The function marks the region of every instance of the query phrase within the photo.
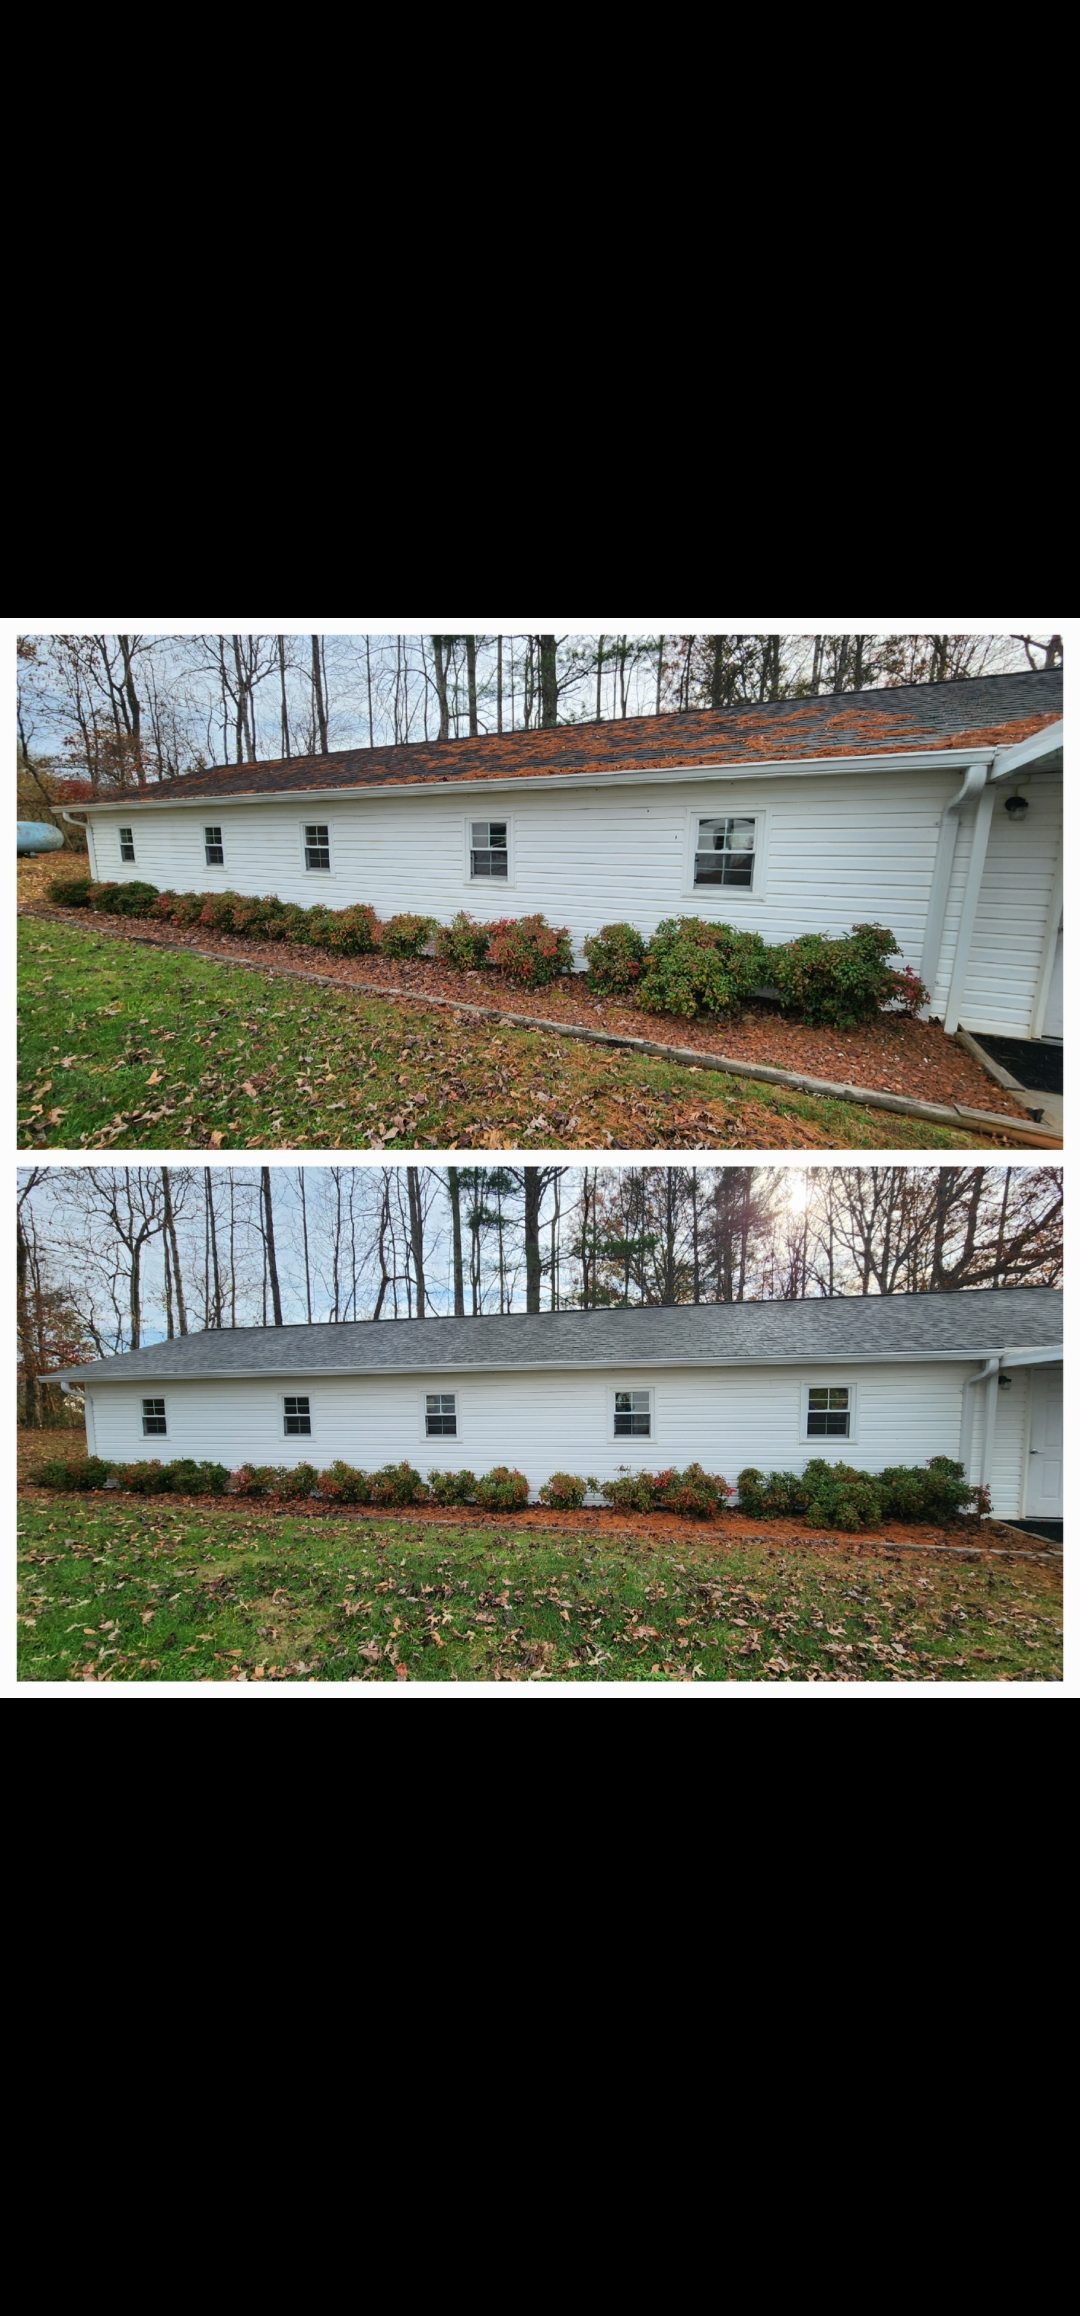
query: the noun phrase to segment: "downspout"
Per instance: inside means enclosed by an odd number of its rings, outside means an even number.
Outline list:
[[[977,1387],[997,1379],[1006,1363],[1005,1354],[1000,1352],[987,1362],[983,1368],[965,1382],[963,1387],[960,1444],[960,1460],[969,1479],[973,1478],[971,1466],[975,1408],[974,1394]],[[979,1485],[987,1485],[995,1427],[997,1391],[992,1398],[987,1398],[983,1430]]]
[[[989,765],[973,764],[967,768],[962,785],[943,807],[938,847],[928,904],[919,974],[932,993],[940,961],[941,945],[961,813],[968,800],[980,796],[988,783]]]

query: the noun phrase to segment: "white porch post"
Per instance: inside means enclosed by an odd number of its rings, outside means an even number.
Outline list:
[[[970,858],[943,1027],[948,1034],[956,1031],[963,1005],[963,996],[995,801],[995,792],[988,783],[980,796],[974,823]]]
[[[986,786],[987,766],[973,765],[967,768],[962,787],[943,807],[926,917],[919,971],[932,996],[939,966],[942,937],[961,815],[965,803]]]

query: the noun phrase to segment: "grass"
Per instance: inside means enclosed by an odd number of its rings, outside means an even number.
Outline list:
[[[797,1094],[753,1081],[585,1045],[557,1036],[478,1024],[410,1001],[380,999],[120,940],[83,927],[20,921],[20,1144],[32,1148],[734,1148],[945,1148],[990,1146],[981,1138],[850,1103]]]
[[[26,1681],[329,1680],[399,1681],[940,1680],[1056,1680],[1061,1678],[1061,1583],[1058,1568],[1027,1561],[956,1560],[854,1544],[794,1547],[762,1541],[707,1544],[692,1533],[655,1545],[588,1531],[549,1538],[506,1521],[449,1529],[406,1518],[347,1519],[276,1516],[255,1508],[74,1497],[23,1500],[20,1525],[20,1677]]]

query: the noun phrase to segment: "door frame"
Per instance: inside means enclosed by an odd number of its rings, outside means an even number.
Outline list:
[[[1029,1382],[1023,1450],[1023,1499],[1022,1518],[1039,1518],[1041,1508],[1033,1508],[1030,1503],[1031,1457],[1031,1440],[1033,1425],[1034,1395],[1038,1379],[1049,1374],[1052,1369],[1060,1369],[1063,1378],[1063,1363],[1055,1361],[1049,1361],[1042,1364],[1033,1364],[1029,1371]],[[1057,1513],[1045,1513],[1046,1518],[1063,1518],[1064,1488],[1064,1472],[1061,1486],[1062,1504]]]

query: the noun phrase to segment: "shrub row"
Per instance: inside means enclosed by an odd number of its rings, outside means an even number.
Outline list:
[[[965,1515],[982,1517],[991,1511],[989,1490],[969,1482],[959,1461],[937,1455],[921,1467],[889,1467],[879,1473],[864,1473],[846,1464],[811,1459],[801,1474],[774,1471],[767,1476],[750,1466],[738,1474],[739,1506],[753,1519],[804,1517],[813,1525],[853,1532],[889,1520],[940,1525],[950,1523]]]
[[[67,1492],[119,1487],[143,1494],[229,1494],[249,1498],[306,1499],[389,1508],[419,1504],[472,1505],[488,1511],[514,1511],[528,1504],[529,1484],[522,1472],[502,1465],[479,1477],[469,1470],[430,1472],[427,1481],[407,1460],[367,1473],[338,1460],[323,1472],[308,1462],[290,1466],[242,1466],[231,1473],[223,1464],[186,1458],[115,1464],[94,1456],[79,1461],[51,1457],[31,1474],[37,1485]],[[739,1508],[753,1519],[805,1517],[812,1526],[847,1531],[869,1528],[887,1520],[940,1525],[991,1511],[989,1491],[970,1482],[959,1463],[939,1455],[922,1467],[892,1467],[875,1474],[813,1458],[801,1474],[744,1468],[737,1481]],[[702,1518],[714,1518],[736,1492],[722,1476],[709,1474],[696,1461],[681,1471],[673,1467],[654,1473],[625,1469],[607,1482],[558,1471],[538,1491],[539,1501],[550,1508],[580,1511],[588,1494],[599,1493],[612,1509],[622,1512],[667,1512]]]
[[[914,969],[889,964],[900,951],[890,930],[876,925],[859,925],[846,935],[809,934],[771,946],[759,934],[691,916],[663,920],[649,942],[631,923],[612,923],[584,941],[589,987],[600,996],[631,997],[647,1010],[686,1017],[729,1012],[765,987],[776,992],[783,1010],[809,1023],[854,1027],[889,1006],[914,1015],[930,996]],[[406,911],[383,921],[364,903],[338,910],[224,892],[210,894],[163,892],[139,879],[117,884],[64,876],[48,888],[55,904],[154,919],[257,939],[302,944],[346,955],[382,954],[395,959],[418,958],[433,946],[436,959],[464,972],[489,966],[528,986],[539,987],[573,971],[572,941],[567,927],[551,927],[541,913],[482,924],[461,910],[446,927],[425,915]]]

